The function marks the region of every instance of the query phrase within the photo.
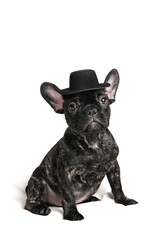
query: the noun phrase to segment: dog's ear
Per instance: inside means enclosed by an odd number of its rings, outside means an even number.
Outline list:
[[[51,83],[45,82],[41,85],[40,90],[43,97],[51,106],[55,111],[57,113],[62,113],[64,112],[63,105],[64,101],[59,89],[56,85],[55,85]]]
[[[106,77],[105,82],[105,83],[109,83],[111,85],[108,87],[106,87],[106,93],[109,99],[110,103],[113,103],[115,101],[115,97],[116,93],[119,83],[119,74],[117,70],[116,69],[112,69],[108,74]]]

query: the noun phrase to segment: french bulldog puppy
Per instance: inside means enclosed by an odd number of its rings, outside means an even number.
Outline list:
[[[51,212],[49,205],[62,206],[63,210],[63,218],[69,220],[81,220],[84,218],[77,210],[76,204],[87,201],[91,201],[98,200],[92,196],[96,193],[104,177],[107,176],[109,182],[114,196],[115,202],[125,205],[137,204],[135,200],[126,197],[123,192],[120,177],[120,170],[117,158],[119,151],[118,147],[111,133],[108,129],[110,117],[110,104],[115,101],[115,97],[119,82],[119,75],[117,70],[113,69],[106,77],[104,84],[99,84],[94,70],[84,70],[73,72],[70,76],[70,89],[61,90],[53,84],[44,82],[41,86],[41,93],[44,98],[57,113],[64,113],[68,127],[65,132],[63,137],[57,143],[48,153],[40,164],[33,173],[29,181],[26,189],[27,197],[25,208],[34,214],[47,215]]]

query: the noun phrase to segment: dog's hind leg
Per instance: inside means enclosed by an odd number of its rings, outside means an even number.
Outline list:
[[[49,214],[51,210],[50,209],[44,202],[42,199],[42,195],[43,196],[46,184],[44,180],[43,175],[39,167],[33,173],[33,174],[30,179],[26,188],[27,198],[26,202],[25,209],[35,214],[43,215],[47,215]]]
[[[91,197],[87,199],[80,203],[86,203],[90,202],[101,201],[100,199],[94,196],[91,196]]]

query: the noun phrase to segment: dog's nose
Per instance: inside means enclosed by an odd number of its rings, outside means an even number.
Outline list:
[[[88,115],[91,117],[95,117],[97,113],[97,109],[93,108],[94,109],[89,109],[88,111]]]

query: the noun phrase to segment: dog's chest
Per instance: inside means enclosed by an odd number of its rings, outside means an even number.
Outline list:
[[[111,155],[110,151],[106,150],[106,147],[100,145],[96,142],[89,145],[89,148],[85,151],[81,151],[81,154],[77,155],[75,153],[74,157],[72,153],[72,160],[71,160],[69,165],[67,168],[68,176],[71,181],[84,183],[92,185],[93,184],[99,182],[101,182],[106,173],[109,171],[112,166],[113,162],[111,159]]]
[[[113,137],[108,129],[106,132],[100,135],[94,136],[92,138],[87,136],[82,139],[78,138],[74,139],[74,141],[68,141],[67,148],[65,144],[62,148],[66,150],[65,153],[65,159],[68,159],[65,163],[65,171],[74,189],[79,189],[83,192],[86,188],[88,189],[92,188],[93,190],[98,188],[105,175],[113,168],[114,161],[115,161],[118,154],[118,149]],[[71,139],[69,136],[69,140]]]

